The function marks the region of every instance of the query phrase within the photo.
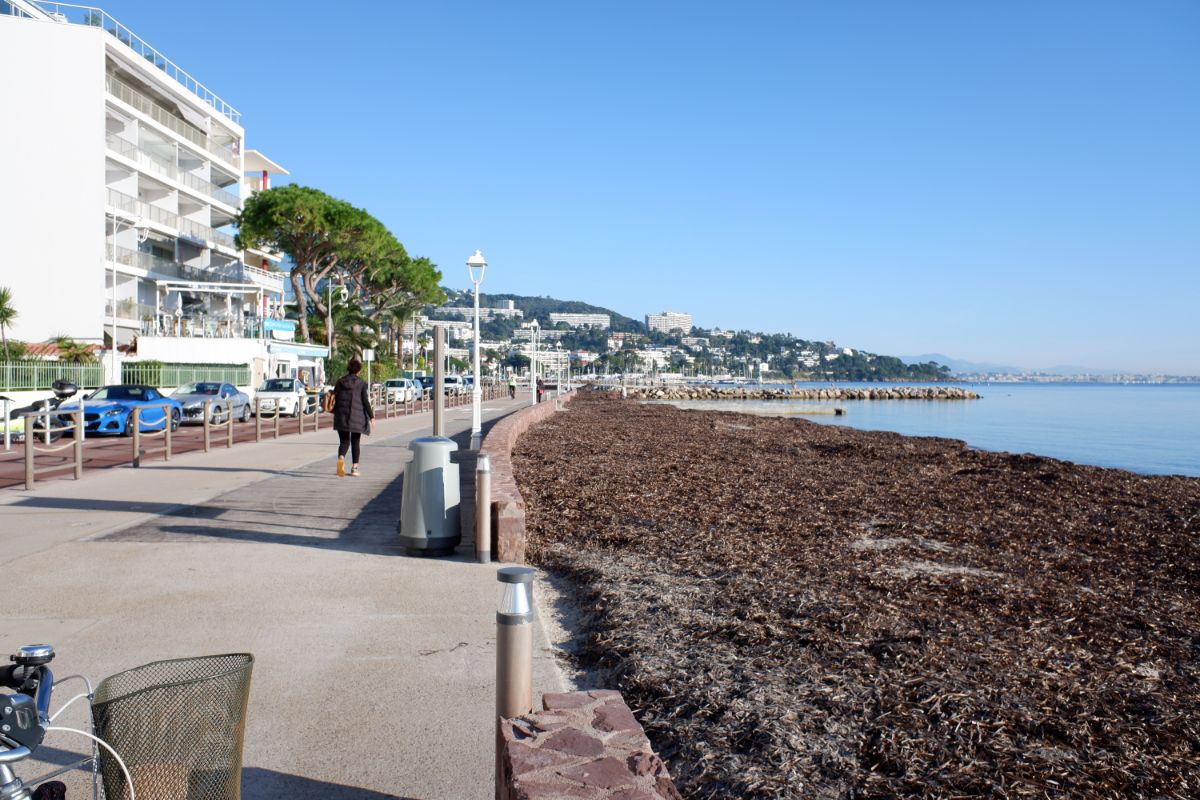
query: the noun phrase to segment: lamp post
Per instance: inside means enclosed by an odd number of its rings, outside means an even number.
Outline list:
[[[112,245],[110,250],[111,254],[112,275],[111,298],[111,349],[110,353],[111,369],[110,378],[112,383],[120,383],[121,379],[118,373],[117,348],[117,276],[116,241],[121,223],[116,214],[108,215],[112,221]],[[132,223],[124,223],[124,230],[135,229],[138,233],[138,243],[144,242],[148,236],[149,231],[141,216],[137,216]]]
[[[531,350],[530,371],[531,393],[531,405],[537,405],[537,386],[536,382],[537,378],[536,374],[537,362],[537,340],[539,328],[539,322],[535,319],[530,324],[532,349]]]
[[[473,350],[472,423],[470,443],[470,450],[478,450],[481,443],[481,401],[482,395],[480,369],[480,320],[479,287],[483,279],[487,263],[478,248],[467,260],[469,275],[474,287],[474,307]]]

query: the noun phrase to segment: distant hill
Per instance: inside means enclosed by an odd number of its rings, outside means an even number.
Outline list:
[[[998,373],[1019,374],[1029,371],[1024,368],[1013,366],[971,361],[953,358],[944,354],[936,353],[909,356],[899,356],[900,360],[907,364],[920,364],[932,361],[947,367],[954,373]]]
[[[490,294],[480,293],[480,302],[482,307],[498,307],[511,300],[517,308],[523,311],[526,318],[536,318],[544,326],[549,325],[549,314],[553,312],[560,313],[582,313],[605,314],[610,317],[611,329],[615,331],[645,332],[644,323],[616,312],[610,309],[578,301],[561,300],[549,297],[526,296],[511,294]],[[445,289],[449,305],[471,306],[473,302],[473,296],[470,292]]]

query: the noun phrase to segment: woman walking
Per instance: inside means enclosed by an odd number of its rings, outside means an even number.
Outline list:
[[[358,359],[352,359],[347,366],[348,373],[338,380],[334,388],[334,427],[339,437],[337,476],[345,476],[345,457],[348,449],[351,453],[352,463],[350,476],[359,477],[360,441],[362,433],[369,434],[373,412],[370,402],[368,385],[357,376],[363,365]]]

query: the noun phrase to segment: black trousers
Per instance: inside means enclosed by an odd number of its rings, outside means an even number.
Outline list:
[[[362,434],[358,432],[352,432],[340,430],[338,432],[339,439],[338,456],[343,458],[349,449],[351,452],[353,464],[358,464],[360,459],[360,443]]]

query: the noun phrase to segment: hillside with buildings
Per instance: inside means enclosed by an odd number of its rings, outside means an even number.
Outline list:
[[[569,357],[572,371],[671,373],[696,376],[836,381],[898,380],[946,380],[950,371],[937,363],[906,364],[899,358],[871,353],[829,341],[801,339],[787,334],[700,328],[693,325],[692,315],[676,311],[647,312],[641,321],[585,302],[508,294],[480,295],[482,351],[518,369],[527,363],[535,330],[539,343],[539,362],[553,370],[564,369]],[[465,360],[473,322],[473,294],[445,288],[446,304],[424,308],[418,322],[417,338],[423,328],[440,322],[449,330],[452,346]]]

